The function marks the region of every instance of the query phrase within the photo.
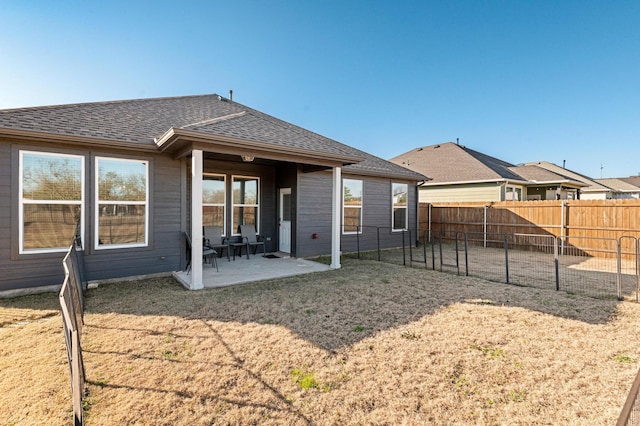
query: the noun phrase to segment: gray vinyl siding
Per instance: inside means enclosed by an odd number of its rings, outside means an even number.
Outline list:
[[[298,173],[298,192],[296,201],[297,207],[297,225],[296,252],[298,257],[307,257],[331,254],[331,240],[332,218],[331,206],[332,194],[332,172],[313,172],[311,173]],[[317,239],[312,238],[313,233],[319,234]]]
[[[401,247],[403,243],[403,233],[392,229],[392,183],[406,183],[408,191],[408,228],[415,232],[416,227],[416,201],[415,182],[410,182],[385,178],[363,177],[348,175],[343,175],[343,178],[363,180],[363,207],[362,232],[358,235],[352,234],[342,235],[341,248],[345,253],[358,251],[358,246],[361,251],[376,250],[379,238],[381,248],[390,248]],[[409,238],[405,233],[404,237]]]
[[[360,250],[376,250],[378,242],[378,228],[380,228],[380,244],[382,248],[390,248],[402,246],[402,232],[392,232],[391,225],[392,218],[391,189],[392,183],[406,183],[408,187],[408,226],[414,233],[417,226],[416,213],[417,215],[415,182],[390,179],[343,174],[343,179],[358,179],[363,181],[363,232],[359,235],[341,235],[341,249],[344,253],[356,251],[359,239]],[[318,172],[299,175],[298,216],[298,256],[305,257],[331,254],[331,208],[332,190],[332,176],[330,172]],[[319,238],[315,240],[310,237],[314,233],[318,233]]]
[[[4,272],[0,276],[0,290],[17,289],[62,284],[64,277],[62,262],[65,253],[18,254],[19,229],[18,202],[19,150],[28,150],[83,155],[85,159],[85,202],[84,207],[85,229],[83,239],[87,280],[94,280],[173,271],[179,269],[181,254],[181,206],[180,175],[181,163],[161,155],[135,154],[124,155],[120,152],[106,150],[80,151],[76,148],[62,145],[11,144],[0,141],[0,225],[5,231],[11,229],[11,237],[0,238],[0,269]],[[93,246],[94,238],[93,180],[95,156],[144,159],[149,161],[149,243],[147,247],[95,250]]]
[[[182,233],[180,227],[182,211],[180,203],[181,197],[180,161],[176,161],[164,156],[157,155],[150,158],[149,233],[149,246],[145,247],[93,250],[93,238],[94,232],[93,225],[94,211],[88,211],[89,218],[85,239],[85,264],[89,280],[96,280],[174,271],[180,269]],[[132,155],[127,157],[145,159],[149,157]]]

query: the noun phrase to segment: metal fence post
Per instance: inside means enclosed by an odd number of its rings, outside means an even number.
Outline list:
[[[443,270],[442,268],[443,266],[443,254],[442,245],[443,231],[441,230],[439,234],[439,239],[438,244],[439,242],[440,263],[440,272],[444,271]]]
[[[435,270],[435,239],[431,231],[429,231],[429,235],[431,246],[432,267],[432,270]]]
[[[509,284],[509,266],[508,245],[508,234],[504,234],[504,241],[505,261],[506,279],[506,283]]]
[[[456,263],[456,268],[458,276],[460,273],[459,260],[459,256],[458,237],[458,233],[457,231],[454,235],[455,243]]]
[[[357,248],[357,259],[360,260],[360,251],[359,236],[362,229],[360,225],[358,225],[356,234]]]
[[[378,261],[382,260],[381,259],[380,239],[380,229],[378,226],[377,231],[377,251]]]
[[[466,232],[464,234],[464,240],[465,260],[465,276],[469,276],[469,271],[468,252],[468,236]],[[485,240],[486,238],[486,232],[485,234]]]
[[[402,230],[402,242],[403,260],[403,266],[406,266],[406,258],[405,239],[405,230]]]
[[[621,245],[619,239],[616,243],[617,266],[616,284],[617,288],[617,294],[618,300],[623,300],[622,291],[622,268],[621,249]]]
[[[560,290],[559,273],[559,258],[558,241],[558,237],[554,237],[554,260],[555,274],[555,278],[556,290],[558,291]]]

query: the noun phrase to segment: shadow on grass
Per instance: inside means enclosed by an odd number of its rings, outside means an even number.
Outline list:
[[[275,280],[193,292],[186,290],[171,278],[155,279],[104,285],[89,291],[87,299],[87,313],[114,313],[136,315],[157,315],[227,322],[274,324],[285,327],[318,347],[331,351],[347,347],[380,331],[405,325],[453,304],[460,303],[477,303],[525,308],[556,316],[593,324],[607,323],[616,310],[619,301],[596,299],[562,292],[494,283],[470,277],[464,277],[370,261],[346,260],[342,269]]]

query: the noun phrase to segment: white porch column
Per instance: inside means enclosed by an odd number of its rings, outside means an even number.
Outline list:
[[[331,261],[330,268],[335,269],[341,269],[340,256],[341,228],[341,212],[342,192],[341,171],[341,167],[334,167],[332,177],[332,188],[333,192],[332,201],[332,216],[331,251]]]
[[[203,289],[202,251],[203,247],[202,242],[203,238],[202,229],[202,193],[203,183],[202,179],[203,173],[203,150],[192,150],[192,183],[191,206],[191,228],[190,233],[192,241],[191,260],[191,282],[190,289],[193,290]]]

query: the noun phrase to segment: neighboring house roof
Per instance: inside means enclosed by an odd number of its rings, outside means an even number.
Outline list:
[[[581,182],[587,186],[581,189],[581,192],[608,192],[612,190],[610,188],[597,182],[589,177],[557,165],[553,163],[545,161],[539,161],[537,162],[532,162],[524,163],[523,166],[528,166],[532,165],[540,167],[550,171],[567,177],[573,180]]]
[[[345,173],[351,172],[367,175],[384,176],[419,181],[424,180],[425,176],[372,155],[225,98],[215,94],[206,95],[140,99],[61,105],[0,110],[0,135],[35,139],[93,143],[105,146],[118,146],[146,150],[158,150],[174,153],[187,141],[199,140],[204,143],[223,143],[227,146],[245,149],[259,148],[266,152],[305,154],[309,158],[320,158],[343,164]]]
[[[596,179],[595,181],[602,185],[606,186],[618,192],[627,193],[640,193],[640,187],[632,182],[635,180],[627,178],[605,178],[603,179]],[[640,177],[637,182],[640,186]]]
[[[517,166],[452,142],[445,143],[418,148],[393,158],[390,161],[429,176],[431,180],[423,186],[431,186],[445,184],[455,184],[506,181],[523,184],[539,183],[552,184],[562,184],[577,187],[584,185],[568,177],[536,166]]]
[[[392,158],[391,162],[406,167],[430,177],[429,185],[447,183],[460,183],[480,181],[513,180],[522,180],[522,178],[509,169],[514,165],[451,142],[421,147]]]
[[[622,178],[618,178],[621,180],[637,187],[640,188],[640,176],[629,176],[631,177]]]
[[[559,184],[572,187],[583,187],[587,185],[569,177],[551,171],[534,165],[521,165],[509,168],[514,172],[527,181],[529,185],[534,184],[542,185]]]

